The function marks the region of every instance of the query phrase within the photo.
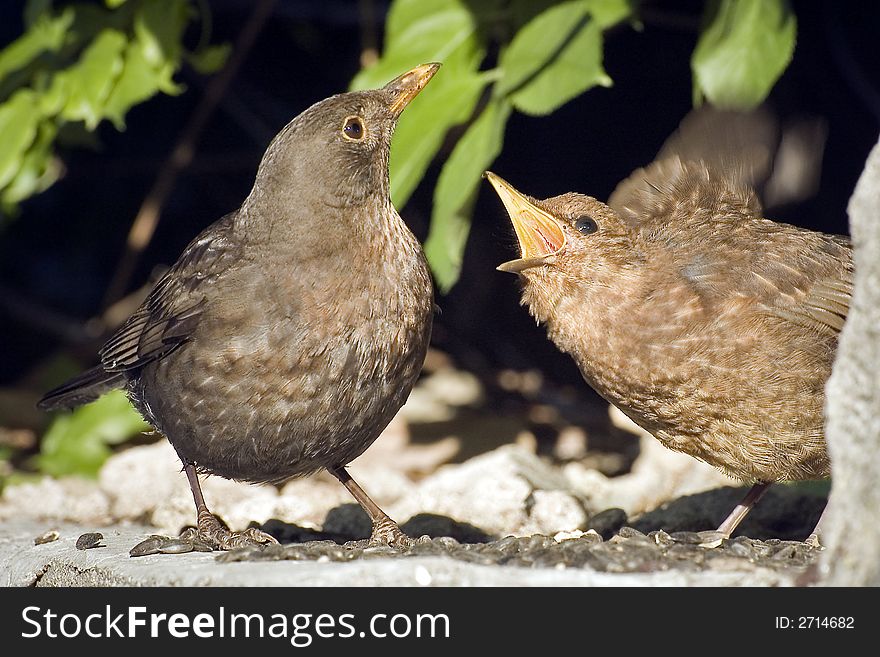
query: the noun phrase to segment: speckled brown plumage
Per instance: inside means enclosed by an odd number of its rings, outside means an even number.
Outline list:
[[[521,273],[524,304],[547,328],[549,338],[563,351],[573,356],[588,384],[669,448],[692,455],[737,478],[755,483],[828,477],[830,469],[823,433],[824,390],[852,292],[852,260],[849,239],[765,220],[753,186],[753,170],[738,160],[736,148],[727,150],[727,159],[684,159],[679,150],[669,153],[620,184],[607,205],[582,194],[566,194],[541,201],[521,195],[497,176],[488,174],[510,213],[519,234],[524,257],[500,268]]]
[[[374,539],[396,541],[404,539],[399,530],[350,479],[343,468],[373,442],[403,404],[419,374],[429,341],[433,310],[432,283],[420,245],[396,212],[389,199],[388,160],[391,136],[399,114],[438,69],[434,64],[418,67],[377,90],[341,94],[315,104],[290,122],[269,145],[260,165],[253,189],[242,206],[203,231],[157,284],[142,305],[101,349],[101,365],[49,394],[42,403],[43,408],[77,405],[110,388],[123,386],[146,419],[168,437],[187,468],[199,512],[199,532],[219,536],[221,548],[234,545],[204,507],[195,471],[251,482],[276,482],[328,468],[348,487],[374,519]]]

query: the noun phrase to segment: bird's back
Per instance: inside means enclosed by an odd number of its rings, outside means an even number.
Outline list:
[[[632,225],[637,244],[650,265],[630,300],[607,321],[630,325],[620,333],[621,344],[637,345],[636,350],[606,351],[627,355],[612,366],[585,364],[599,390],[668,446],[701,458],[737,477],[749,480],[801,479],[828,476],[828,464],[823,435],[824,390],[852,292],[852,260],[849,240],[763,219],[752,189],[701,162],[683,162],[676,157],[666,165],[676,174],[662,181],[655,178],[637,201],[640,213]]]

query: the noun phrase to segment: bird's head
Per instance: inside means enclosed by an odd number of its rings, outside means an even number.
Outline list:
[[[583,194],[569,193],[543,200],[539,200],[521,193],[506,181],[493,173],[487,171],[485,175],[501,199],[510,217],[519,243],[520,257],[500,265],[498,270],[519,274],[524,280],[524,300],[539,320],[546,322],[564,297],[578,297],[586,302],[591,298],[610,300],[608,292],[625,290],[636,275],[643,257],[637,243],[638,235],[610,206]]]
[[[291,121],[274,139],[263,156],[251,197],[272,196],[276,203],[308,204],[315,209],[325,206],[344,208],[365,203],[371,196],[384,202],[388,196],[388,162],[392,136],[399,116],[436,73],[440,64],[430,63],[421,65],[405,73],[378,89],[351,92],[336,95],[314,104]]]

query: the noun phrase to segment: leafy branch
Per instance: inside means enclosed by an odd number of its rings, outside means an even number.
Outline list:
[[[402,115],[391,151],[391,192],[397,208],[406,203],[455,126],[466,125],[442,168],[434,193],[430,231],[424,246],[440,290],[446,293],[458,279],[481,175],[501,152],[506,123],[514,110],[533,116],[544,116],[595,86],[611,87],[612,81],[603,67],[603,41],[606,30],[626,22],[637,22],[637,0],[394,0],[387,19],[383,54],[376,64],[360,72],[350,84],[353,89],[376,87],[417,64],[440,60],[445,68]],[[796,31],[795,18],[785,0],[721,0],[707,3],[702,32],[692,58],[695,103],[706,99],[721,107],[750,108],[762,102],[791,59]],[[497,53],[497,66],[482,70],[489,51]]]
[[[189,0],[105,0],[104,6],[80,3],[54,8],[51,0],[28,0],[23,10],[25,33],[0,52],[0,134],[5,142],[0,150],[0,212],[12,213],[20,201],[51,186],[62,172],[55,154],[55,144],[85,131],[94,131],[103,120],[109,120],[119,131],[125,128],[125,116],[129,109],[159,93],[178,95],[184,88],[172,78],[185,61],[201,72],[215,71],[225,63],[228,46],[202,44],[193,52],[183,46],[183,31],[198,14]]]

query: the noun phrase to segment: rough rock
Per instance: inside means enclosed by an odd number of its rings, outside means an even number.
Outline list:
[[[629,473],[615,477],[608,477],[577,462],[564,465],[564,472],[574,488],[587,499],[591,507],[597,509],[619,507],[631,516],[652,510],[667,501],[682,496],[709,490],[724,486],[737,486],[738,482],[726,476],[716,469],[687,455],[675,452],[664,447],[659,441],[633,422],[614,406],[609,406],[609,414],[614,425],[636,436],[640,444],[640,452]]]
[[[481,385],[476,377],[470,373],[447,366],[421,379],[401,410],[401,415],[411,422],[435,422],[448,420],[454,417],[457,408],[478,403],[482,398],[483,393]]]
[[[514,445],[508,445],[471,459],[460,465],[446,465],[422,481],[413,493],[387,509],[397,520],[405,520],[419,513],[433,513],[476,526],[490,534],[504,536],[509,534],[519,536],[537,533],[550,534],[582,528],[590,515],[583,500],[574,492],[569,482],[560,471],[548,465],[524,448]]]
[[[45,477],[35,482],[28,482],[5,487],[0,504],[0,520],[22,517],[52,520],[66,520],[99,523],[109,522],[113,518],[109,498],[90,481],[75,477],[56,479]]]
[[[808,547],[777,542],[731,541],[720,550],[705,549],[695,544],[634,534],[617,542],[603,542],[591,532],[572,540],[555,541],[547,536],[502,539],[488,545],[462,546],[448,538],[421,544],[408,553],[369,551],[320,542],[263,552],[158,554],[136,558],[128,557],[128,550],[152,531],[144,526],[113,526],[59,525],[60,540],[35,546],[32,539],[46,530],[46,523],[18,520],[0,524],[0,586],[447,586],[791,586],[813,554]],[[82,551],[75,548],[77,536],[98,530],[105,536],[101,547]],[[652,568],[665,564],[670,568],[633,573],[630,568]]]
[[[851,307],[841,335],[838,353],[826,391],[827,441],[832,464],[833,482],[823,540],[829,548],[822,561],[826,583],[837,586],[880,585],[880,426],[880,269],[880,142],[871,152],[848,208],[854,248],[855,282]]]
[[[800,485],[777,484],[771,487],[762,499],[741,523],[734,535],[762,539],[778,539],[804,541],[811,533],[825,506],[826,496],[820,485],[816,491]],[[667,532],[713,530],[718,527],[721,522],[742,499],[749,487],[724,487],[677,498],[630,521],[633,527],[645,533],[661,529]]]
[[[99,481],[101,491],[111,503],[114,518],[133,520],[146,519],[160,531],[175,534],[184,526],[194,524],[195,516],[192,496],[174,449],[165,439],[150,445],[134,447],[112,457],[101,470]],[[271,486],[254,486],[235,482],[217,477],[202,477],[202,489],[211,510],[221,516],[232,528],[243,528],[251,521],[262,522],[276,516],[279,509],[277,490]]]

